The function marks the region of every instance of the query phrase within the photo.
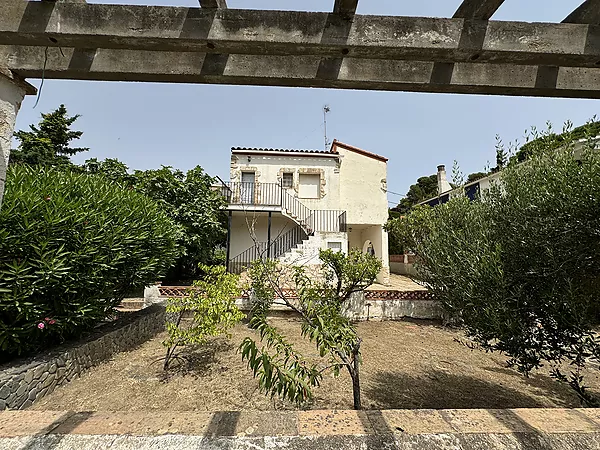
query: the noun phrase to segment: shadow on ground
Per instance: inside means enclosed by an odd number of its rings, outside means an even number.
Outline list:
[[[166,381],[174,376],[179,376],[190,375],[196,377],[201,377],[211,371],[218,362],[218,354],[224,352],[231,351],[234,346],[229,340],[220,338],[211,340],[202,345],[194,346],[189,346],[183,349],[177,355],[170,364],[170,368],[165,372],[161,370],[159,376],[160,381]],[[220,367],[219,371],[226,371],[228,367]],[[164,360],[160,361],[161,368]]]
[[[380,372],[363,388],[370,400],[375,403],[370,407],[380,409],[440,409],[503,408],[530,408],[548,406],[534,396],[498,384],[485,381],[477,378],[434,370],[417,375],[409,375],[392,371]],[[536,381],[536,390],[542,395],[560,404],[566,404],[572,402],[573,396],[568,387],[548,378],[546,382]],[[523,376],[515,372],[515,376]]]

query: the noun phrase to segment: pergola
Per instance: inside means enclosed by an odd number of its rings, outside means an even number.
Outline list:
[[[4,74],[0,86],[0,140],[4,156],[0,161],[0,201],[17,105],[6,86],[13,86],[23,94],[35,92],[33,88],[21,81],[30,78],[118,81],[172,82],[381,90],[427,92],[586,98],[600,98],[600,0],[586,0],[560,23],[533,23],[490,20],[505,0],[463,0],[452,18],[435,18],[362,15],[356,14],[358,0],[333,0],[332,12],[228,9],[225,0],[200,0],[197,8],[182,7],[88,4],[83,0],[0,0],[0,73]]]
[[[0,0],[0,64],[22,77],[128,81],[146,81],[312,87],[429,92],[592,98],[600,98],[600,0],[587,0],[561,23],[504,22],[489,20],[505,0],[464,0],[452,18],[355,15],[358,0],[334,0],[332,13],[299,11],[241,10],[228,9],[225,0],[200,0],[198,8],[91,4],[79,0],[49,1]]]

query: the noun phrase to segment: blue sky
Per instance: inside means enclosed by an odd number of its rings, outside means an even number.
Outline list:
[[[75,127],[85,132],[79,144],[91,148],[88,153],[74,157],[78,164],[88,158],[118,158],[137,170],[169,165],[186,170],[199,164],[209,173],[227,179],[229,171],[229,153],[232,146],[323,149],[322,107],[327,103],[331,109],[328,118],[328,136],[388,157],[388,189],[403,194],[417,177],[434,173],[438,164],[445,164],[449,169],[456,158],[465,174],[483,169],[495,156],[495,134],[500,135],[504,141],[523,140],[524,131],[534,125],[541,128],[549,120],[558,128],[568,119],[578,126],[599,112],[599,102],[592,100],[554,99],[389,92],[233,86],[98,82],[46,80],[38,106],[34,109],[35,98],[29,97],[24,101],[17,122],[17,130],[39,121],[40,113],[51,111],[63,102],[72,114],[82,114]],[[583,0],[507,0],[493,19],[558,22],[579,5]],[[461,0],[428,0],[412,1],[360,0],[358,13],[369,14],[451,17]],[[227,0],[230,8],[254,8],[326,11],[331,9],[334,0]],[[196,6],[198,0],[88,0],[88,3],[115,3]],[[395,204],[400,197],[390,194],[388,199]],[[37,87],[40,80],[30,80]]]

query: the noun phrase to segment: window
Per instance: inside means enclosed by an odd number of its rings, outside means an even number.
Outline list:
[[[282,175],[282,187],[287,188],[291,188],[293,185],[293,173],[289,172],[284,172]]]
[[[340,242],[328,242],[327,244],[328,248],[335,252],[341,252],[342,250],[342,243]]]
[[[298,196],[301,198],[311,198],[315,199],[320,198],[320,174],[299,174],[299,189]]]

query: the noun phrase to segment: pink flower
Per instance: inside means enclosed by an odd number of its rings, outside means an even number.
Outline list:
[[[44,321],[48,322],[48,321],[52,320],[51,319],[47,317],[43,319],[45,320]]]
[[[48,324],[52,325],[56,323],[56,321],[52,319],[51,318],[48,322]]]
[[[44,329],[45,328],[45,324],[43,322],[39,322],[41,323],[38,323],[37,327],[40,329]]]

